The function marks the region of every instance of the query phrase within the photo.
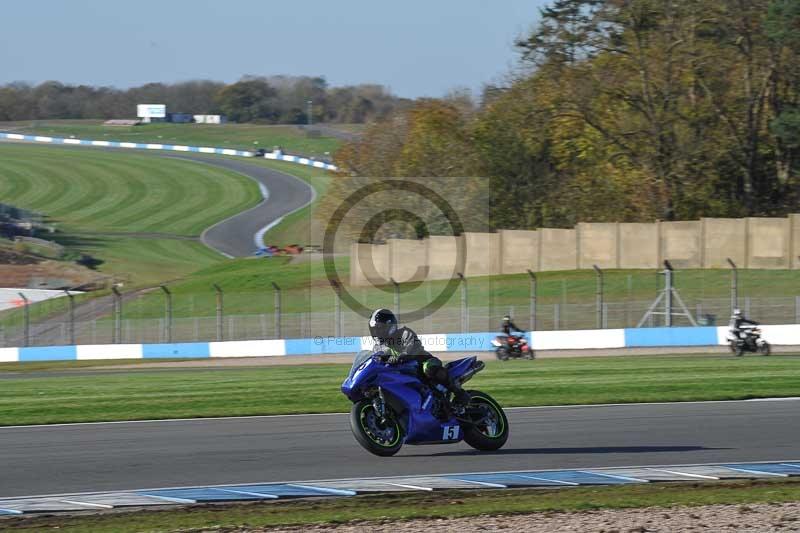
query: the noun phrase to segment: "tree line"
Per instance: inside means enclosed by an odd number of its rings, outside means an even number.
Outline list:
[[[458,95],[443,99],[420,101],[372,126],[359,142],[351,143],[337,153],[337,164],[349,174],[379,176],[485,176],[492,182],[488,199],[492,226],[502,228],[570,227],[580,221],[642,221],[691,219],[704,216],[780,215],[798,211],[800,188],[800,8],[799,0],[554,0],[541,11],[538,27],[517,39],[519,62],[507,85],[486,88],[478,105]]]
[[[94,119],[135,118],[137,103],[157,103],[166,104],[168,111],[198,114],[225,114],[235,122],[255,122],[279,124],[300,124],[308,122],[308,100],[312,100],[311,113],[313,122],[360,123],[381,119],[409,104],[408,100],[397,97],[381,85],[370,84],[336,87],[330,87],[323,77],[287,76],[246,76],[232,84],[206,80],[195,80],[171,84],[151,83],[127,89],[66,84],[56,81],[48,81],[35,85],[22,82],[15,82],[0,86],[0,121],[14,121],[60,119]]]

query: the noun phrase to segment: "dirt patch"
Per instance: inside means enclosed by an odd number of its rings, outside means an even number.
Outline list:
[[[92,284],[100,286],[107,277],[99,273],[72,263],[47,260],[42,262],[7,264],[0,264],[0,287],[19,288],[27,287],[32,288],[54,288],[52,287],[39,287],[36,280],[61,280],[65,286],[74,287]]]
[[[41,259],[31,255],[23,253],[7,248],[0,248],[0,264],[5,265],[30,265],[40,263]]]
[[[486,516],[452,519],[368,522],[353,524],[306,526],[291,528],[246,528],[225,531],[248,532],[289,532],[310,531],[319,532],[334,531],[344,533],[395,533],[425,531],[434,531],[438,533],[460,533],[476,531],[498,531],[540,533],[570,532],[607,533],[725,532],[759,533],[770,532],[800,532],[800,503],[776,504],[716,505],[697,507],[628,509],[620,510],[606,510],[570,513],[541,513],[498,517]]]

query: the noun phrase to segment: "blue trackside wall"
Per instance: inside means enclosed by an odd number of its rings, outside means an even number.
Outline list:
[[[372,347],[371,337],[316,337],[305,339],[287,339],[161,344],[123,344],[0,348],[0,362],[119,359],[172,358],[268,357],[347,354]],[[535,350],[565,350],[651,347],[716,346],[726,344],[727,327],[678,327],[668,328],[562,331],[537,331],[526,335]],[[492,352],[491,340],[497,335],[493,332],[465,333],[419,335],[427,350],[433,352]],[[762,325],[763,336],[773,345],[800,345],[800,325]]]

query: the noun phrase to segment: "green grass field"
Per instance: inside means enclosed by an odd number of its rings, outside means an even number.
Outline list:
[[[68,376],[63,373],[70,365],[53,366],[63,372],[50,377],[20,375],[14,379],[3,379],[0,391],[0,425],[35,424],[69,422],[307,413],[347,412],[351,404],[338,390],[349,370],[349,365],[331,364],[214,369],[126,370],[118,373]],[[800,390],[800,356],[788,356],[735,358],[728,356],[639,356],[540,360],[533,362],[487,363],[487,368],[467,385],[490,393],[505,407],[517,406],[739,399],[765,397],[797,396]],[[0,364],[0,372],[25,368],[25,363]]]
[[[257,185],[245,176],[206,165],[135,154],[36,146],[0,144],[0,201],[42,213],[59,230],[55,237],[72,250],[93,255],[102,261],[97,270],[132,280],[136,287],[176,278],[220,261],[222,257],[196,240],[204,229],[217,222],[256,204],[262,198]]]
[[[43,531],[56,529],[73,533],[112,532],[116,533],[139,532],[239,531],[290,526],[290,531],[302,531],[304,526],[326,525],[322,531],[331,531],[339,524],[370,531],[375,526],[385,530],[392,522],[417,518],[436,521],[426,524],[429,530],[449,525],[435,520],[474,516],[506,516],[520,514],[545,514],[605,509],[651,508],[656,526],[659,513],[674,513],[676,507],[722,504],[740,505],[740,513],[753,512],[747,504],[793,502],[800,500],[800,478],[774,481],[735,481],[715,483],[674,483],[642,484],[612,487],[577,487],[566,489],[534,489],[415,492],[399,494],[368,495],[359,497],[267,502],[190,507],[170,510],[140,510],[88,515],[6,518],[0,525],[6,524],[15,531]],[[787,532],[796,519],[787,513],[785,522]],[[645,531],[644,526],[620,531]],[[609,533],[620,530],[599,528]]]
[[[304,131],[295,126],[287,125],[274,125],[231,124],[217,125],[189,124],[148,124],[130,127],[104,126],[100,120],[64,121],[53,120],[8,123],[4,124],[18,133],[63,137],[71,137],[95,140],[110,140],[130,142],[145,142],[194,145],[248,150],[259,148],[270,150],[279,145],[289,152],[318,157],[335,152],[342,142],[332,137],[308,137]],[[0,131],[3,131],[4,123],[0,123]]]
[[[284,312],[332,311],[334,307],[334,294],[328,283],[322,260],[292,263],[286,258],[235,260],[212,266],[171,285],[175,298],[175,316],[212,316],[215,312],[215,297],[210,285],[219,284],[226,292],[226,312],[230,314],[261,314],[271,305],[273,280],[284,289],[283,308]],[[529,304],[530,277],[524,274],[471,278],[468,283],[468,302],[471,307],[495,307],[501,315],[510,305],[526,311]],[[542,305],[561,303],[595,305],[596,279],[593,271],[565,271],[538,273],[538,302]],[[648,301],[655,298],[660,278],[655,271],[643,270],[606,271],[605,302],[623,302],[627,300]],[[800,271],[749,270],[740,272],[740,295],[754,297],[789,297],[800,293]],[[681,294],[690,306],[696,299],[717,298],[726,303],[729,296],[729,270],[686,270],[676,274]],[[411,290],[401,284],[401,308],[417,310],[446,288],[447,281],[434,281],[421,284]],[[372,308],[393,306],[393,291],[369,287],[355,287],[351,292],[359,301]],[[163,316],[163,300],[154,293],[131,304],[128,316],[132,318],[157,318]],[[349,275],[349,259],[343,257],[336,260],[339,274],[346,283]],[[446,306],[457,308],[460,304],[460,290],[455,290]]]

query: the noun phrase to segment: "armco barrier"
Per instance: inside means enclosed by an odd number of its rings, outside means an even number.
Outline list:
[[[139,143],[112,141],[103,141],[28,135],[4,132],[0,132],[0,139],[4,139],[20,141],[70,145],[147,150],[160,150],[184,152],[190,152],[247,157],[255,157],[255,152],[221,148],[153,143]],[[313,160],[305,157],[275,153],[265,153],[264,158],[274,160],[289,162],[334,171],[338,169],[335,165]]]
[[[368,337],[318,337],[310,339],[286,339],[160,344],[125,344],[0,348],[0,362],[120,359],[262,357],[347,354],[372,347],[372,338]],[[727,344],[728,327],[689,327],[685,328],[657,328],[566,331],[537,331],[525,335],[535,350],[611,349],[615,348],[715,346]],[[494,350],[490,342],[497,333],[485,333],[420,335],[421,342],[429,352],[484,352]],[[800,324],[761,326],[764,338],[774,345],[800,345]]]

